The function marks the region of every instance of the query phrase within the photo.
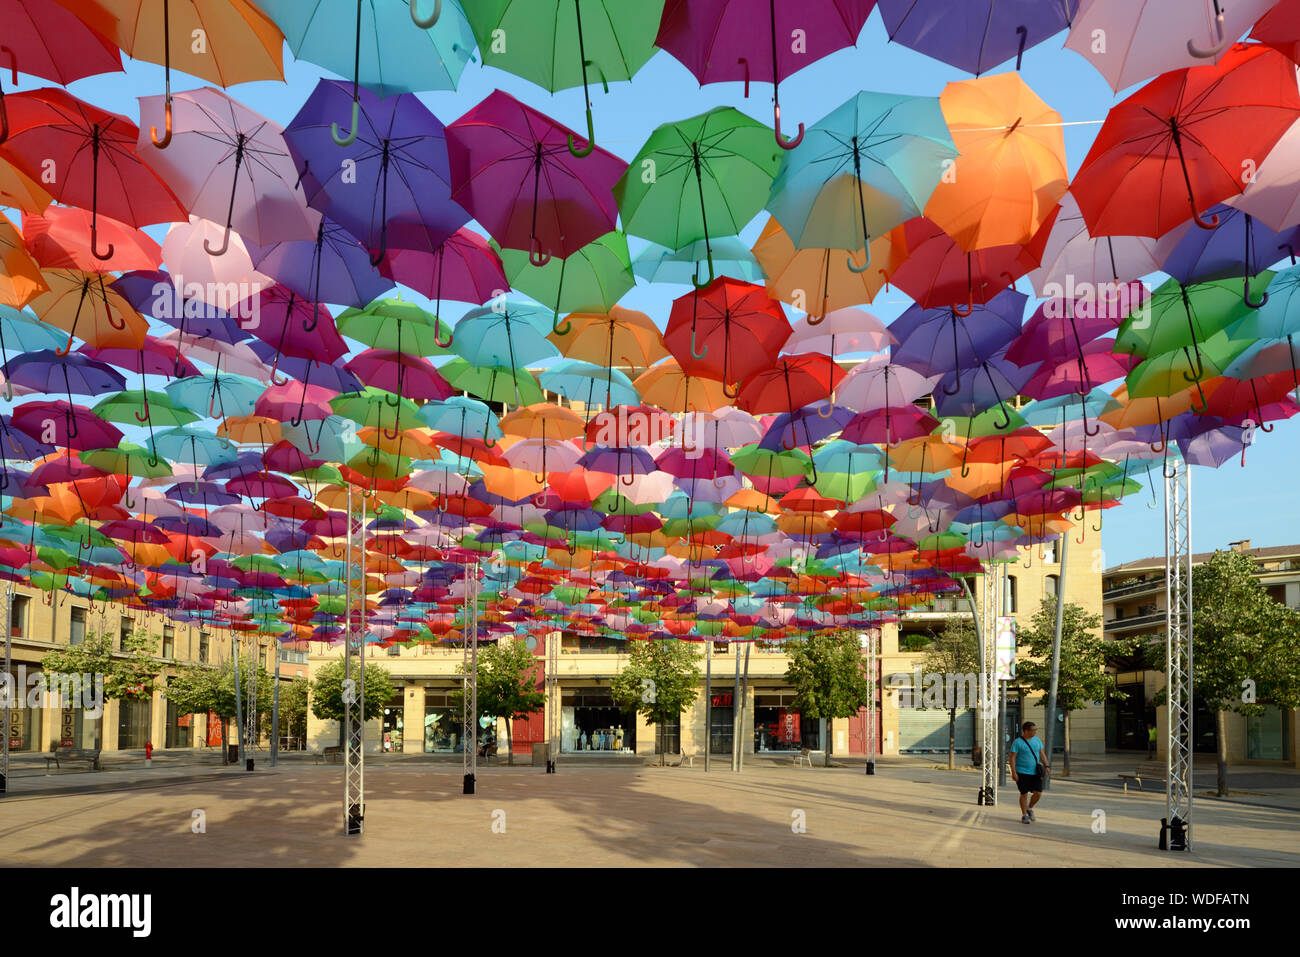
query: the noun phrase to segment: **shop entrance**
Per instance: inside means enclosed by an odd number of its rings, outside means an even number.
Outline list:
[[[632,709],[624,709],[615,705],[607,690],[598,688],[574,690],[563,694],[561,714],[562,729],[561,750],[568,753],[592,751],[615,753],[634,753],[636,746],[636,712]]]

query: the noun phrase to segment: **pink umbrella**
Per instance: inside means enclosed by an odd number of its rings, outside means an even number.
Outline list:
[[[848,372],[836,389],[836,404],[861,412],[913,403],[923,396],[929,394],[941,376],[924,376],[908,367],[891,363],[889,355],[883,353],[871,357]]]
[[[1060,202],[1060,211],[1048,237],[1041,260],[1041,266],[1028,274],[1028,278],[1039,296],[1062,296],[1071,300],[1089,284],[1123,283],[1160,270],[1161,259],[1155,254],[1155,240],[1148,237],[1105,236],[1094,239],[1090,236],[1074,195],[1067,192]],[[1048,286],[1059,287],[1049,291]]]
[[[1126,376],[1139,361],[1140,357],[1113,353],[1114,339],[1100,339],[1085,344],[1077,355],[1056,363],[1044,362],[1021,390],[1021,394],[1037,399],[1047,399],[1075,393],[1086,393],[1092,388]]]
[[[574,157],[567,146],[571,137],[579,137],[571,130],[498,89],[445,129],[452,183],[451,197],[487,229],[502,247],[529,250],[531,263],[541,267],[555,254],[565,258],[616,227],[618,212],[612,190],[627,168],[625,161],[599,148],[582,158]]]
[[[225,231],[222,225],[191,215],[188,222],[173,225],[165,237],[162,246],[162,261],[173,276],[178,287],[197,292],[195,297],[210,305],[230,311],[235,303],[249,298],[258,291],[274,284],[273,279],[256,270],[242,238],[234,234],[230,236],[225,253],[217,258],[206,250],[220,246]]]
[[[1300,222],[1300,120],[1286,132],[1255,170],[1253,179],[1241,194],[1228,197],[1226,203],[1259,220],[1275,232],[1279,232]]]
[[[319,420],[327,418],[333,412],[329,403],[338,393],[323,387],[306,384],[291,380],[281,385],[272,385],[257,400],[254,406],[253,415],[266,417],[282,421],[310,419]]]
[[[264,382],[268,381],[267,366],[246,343],[228,344],[214,339],[195,336],[185,339],[179,330],[173,330],[159,337],[159,342],[180,350],[187,359],[218,367],[227,372],[242,375]]]
[[[444,400],[454,394],[454,390],[432,364],[425,358],[389,350],[368,349],[358,355],[343,367],[364,383],[407,398]]]
[[[435,314],[444,299],[481,305],[489,301],[497,291],[510,288],[500,257],[483,236],[463,227],[447,239],[433,252],[390,248],[379,264],[381,274],[410,288],[435,301]]]
[[[880,351],[896,343],[894,337],[877,317],[863,310],[855,308],[844,308],[829,313],[821,319],[814,322],[808,315],[795,323],[792,334],[783,347],[783,352],[823,352],[833,359],[838,355]]]

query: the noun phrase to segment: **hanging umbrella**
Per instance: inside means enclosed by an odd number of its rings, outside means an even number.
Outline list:
[[[385,279],[371,264],[368,250],[341,226],[322,216],[314,241],[296,240],[279,242],[268,246],[247,245],[252,263],[259,271],[312,303],[330,303],[351,307],[359,307],[392,291],[395,283]]]
[[[753,248],[753,254],[760,264],[769,295],[809,314],[808,322],[815,326],[831,311],[870,302],[888,282],[888,276],[905,261],[902,226],[871,242],[869,255],[862,250],[852,251],[846,259],[842,251],[829,248],[815,249],[798,249],[776,218],[769,218]]]
[[[1025,50],[1041,43],[1068,27],[1080,5],[1080,0],[970,0],[956,4],[940,0],[879,0],[878,5],[890,40],[978,76],[1015,56],[1017,72]]]
[[[26,249],[23,236],[4,215],[0,213],[0,305],[20,310],[42,292],[48,291],[48,287],[41,275],[40,268]]]
[[[1085,0],[1071,27],[1065,46],[1088,59],[1116,92],[1148,78],[1209,61],[1219,63],[1226,52],[1277,0],[1196,0],[1184,3],[1179,0]],[[1097,43],[1097,38],[1123,38],[1123,43]]]
[[[580,164],[568,149],[570,130],[498,89],[447,128],[447,147],[451,170],[452,198],[461,205],[505,248],[529,250],[531,264],[543,267],[552,254],[567,257],[590,242],[614,229],[618,212],[611,190],[627,168],[623,160],[598,148]]]
[[[484,238],[471,230],[462,227],[446,239],[432,252],[391,248],[379,265],[382,274],[435,301],[434,313],[440,312],[443,298],[478,305],[484,304],[500,291],[509,287],[499,255]]]
[[[731,107],[718,107],[704,114],[656,128],[613,189],[625,232],[677,250],[703,239],[710,274],[702,281],[697,272],[692,281],[699,290],[717,277],[712,261],[711,235],[736,235],[762,208],[780,164],[780,151],[772,148],[767,128]]]
[[[925,207],[925,216],[952,237],[964,251],[1030,243],[1053,214],[1068,185],[1062,119],[1015,72],[948,84],[939,99],[959,155],[943,182],[939,182]]]
[[[0,157],[0,205],[19,209],[25,212],[41,213],[51,204],[53,198],[39,184],[18,170],[6,160]],[[0,118],[3,122],[8,116],[4,113]]]
[[[148,328],[146,320],[132,309],[125,299],[108,286],[103,273],[91,273],[72,270],[53,269],[42,271],[42,277],[49,290],[31,301],[31,308],[42,321],[68,332],[68,341],[59,352],[65,353],[71,350],[74,338],[80,338],[89,345],[99,347],[139,348],[144,341]]]
[[[23,234],[25,243],[34,260],[43,268],[61,268],[95,272],[157,269],[161,264],[162,251],[156,242],[143,232],[106,217],[101,218],[98,225],[107,242],[116,251],[108,259],[102,260],[93,253],[88,242],[91,215],[88,211],[72,207],[51,207],[42,215],[26,214],[23,220]]]
[[[1258,302],[1251,300],[1250,279],[1278,260],[1282,252],[1300,246],[1300,227],[1294,227],[1279,235],[1249,215],[1229,206],[1219,205],[1208,212],[1220,224],[1212,231],[1194,229],[1189,222],[1168,233],[1157,242],[1156,252],[1165,273],[1187,284],[1238,277],[1242,277],[1244,305],[1257,309],[1269,300],[1265,291]]]
[[[693,277],[698,277],[698,263],[705,259],[709,248],[714,252],[715,273],[751,282],[762,282],[764,272],[756,262],[754,256],[737,237],[719,237],[706,242],[702,240],[690,243],[676,251],[656,243],[649,243],[632,258],[633,273],[649,282],[685,284],[691,282]]]
[[[100,212],[127,225],[136,226],[179,220],[186,214],[182,204],[153,169],[142,161],[134,149],[140,131],[127,118],[84,103],[59,88],[46,88],[7,96],[6,101],[9,135],[0,148],[0,155],[29,177],[39,181],[50,161],[60,173],[50,193],[60,202],[91,210],[91,249],[97,259],[106,260],[114,254],[111,246],[102,252],[97,241],[97,216]]]
[[[687,374],[676,359],[671,356],[650,367],[633,381],[633,386],[647,403],[674,413],[713,412],[730,406],[734,400],[726,394],[726,386],[718,380]]]
[[[768,0],[667,0],[655,44],[682,62],[701,83],[743,81],[747,98],[751,81],[773,83],[773,111],[776,143],[787,150],[799,145],[806,132],[801,122],[796,136],[788,141],[781,133],[779,82],[806,66],[855,43],[876,0],[809,0],[796,8]],[[803,43],[786,42],[785,37],[801,36]]]
[[[730,391],[731,385],[772,364],[792,331],[779,303],[769,298],[763,288],[720,276],[709,284],[674,301],[664,336],[665,345],[686,373],[722,381],[724,394],[733,399],[737,393]]]
[[[937,98],[863,92],[844,103],[809,129],[804,142],[784,155],[767,207],[799,248],[861,249],[903,222],[920,215],[957,153]],[[851,264],[854,273],[867,268]]]
[[[296,169],[280,126],[216,89],[205,88],[174,95],[175,134],[167,150],[154,150],[149,161],[193,215],[224,225],[223,239],[217,247],[205,241],[204,248],[212,256],[222,256],[228,249],[231,230],[247,240],[264,246],[278,241],[315,239],[320,216],[307,207]],[[143,151],[148,144],[142,131],[137,148]],[[155,97],[143,97],[141,110]]]
[[[1204,219],[1200,210],[1244,191],[1243,163],[1259,164],[1300,115],[1300,94],[1295,85],[1295,65],[1276,51],[1261,45],[1235,47],[1215,66],[1201,66],[1164,74],[1112,108],[1070,188],[1079,205],[1091,236],[1128,235],[1160,237],[1191,217],[1206,230],[1214,227],[1218,221]]]
[[[472,365],[482,367],[499,367],[509,370],[512,381],[516,381],[516,373],[541,360],[558,356],[559,352],[546,337],[551,327],[551,317],[540,307],[507,301],[499,309],[496,304],[471,310],[457,324],[453,350]],[[523,404],[517,395],[513,404]]]
[[[1109,283],[1122,284],[1159,270],[1154,239],[1141,237],[1105,236],[1094,238],[1089,234],[1077,201],[1071,192],[1061,197],[1060,212],[1055,220],[1042,254],[1040,267],[1029,273],[1028,277],[1038,295],[1046,297],[1059,296],[1073,300],[1073,288],[1088,289]]]
[[[522,251],[497,249],[510,285],[538,301],[549,305],[554,304],[553,333],[562,336],[569,332],[568,321],[561,325],[559,315],[561,311],[603,312],[614,306],[635,285],[625,234],[615,231],[593,241],[569,256],[554,260],[539,268],[529,262],[530,254]]]
[[[574,313],[567,317],[566,322],[574,327],[563,335],[553,331],[548,337],[566,357],[596,363],[603,363],[611,368],[616,364],[634,369],[647,369],[668,354],[660,331],[647,314],[615,305],[606,311]]]
[[[159,64],[165,67],[164,126],[160,136],[156,126],[151,129],[151,143],[163,150],[170,144],[173,128],[171,69],[174,56],[179,71],[224,86],[255,80],[284,80],[281,52],[284,39],[275,25],[250,0],[192,0],[185,2],[166,0],[94,0],[76,4],[76,13],[91,22],[91,14],[106,13],[104,34],[134,59]]]
[[[439,366],[439,371],[453,388],[465,391],[485,401],[528,405],[543,401],[543,394],[536,377],[526,369],[516,369],[513,373],[509,367],[497,366],[483,367],[474,365],[459,357]]]
[[[580,150],[572,137],[568,147],[575,156],[589,155],[595,142],[588,73],[591,68],[607,91],[609,81],[630,80],[656,50],[654,39],[662,17],[664,0],[630,4],[616,0],[555,0],[540,3],[534,0],[494,0],[469,4],[465,11],[478,42],[484,63],[520,75],[552,93],[582,85],[587,119],[587,147]],[[499,35],[530,38],[524,45],[496,44],[493,40]]]

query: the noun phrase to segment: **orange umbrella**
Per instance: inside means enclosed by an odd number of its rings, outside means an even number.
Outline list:
[[[379,428],[362,428],[357,433],[357,438],[364,444],[376,448],[393,455],[424,459],[438,459],[441,453],[438,446],[431,441],[428,432],[422,432],[415,429],[399,430],[396,436],[391,438],[386,434],[386,430]]]
[[[518,501],[530,495],[535,495],[544,488],[545,479],[539,483],[532,472],[525,469],[518,469],[508,466],[481,464],[483,475],[482,481],[485,489],[491,493],[512,501]]]
[[[888,451],[891,465],[898,471],[927,472],[935,472],[961,466],[961,447],[943,441],[942,437],[933,435],[904,440]]]
[[[685,374],[675,358],[670,357],[649,368],[635,379],[633,384],[645,405],[652,405],[674,414],[695,411],[711,412],[734,404],[734,400],[726,396],[724,383]]]
[[[570,409],[549,403],[539,403],[515,409],[501,418],[499,424],[504,433],[524,439],[530,438],[568,440],[582,437],[585,433],[583,418]]]
[[[148,332],[148,324],[119,293],[110,288],[104,274],[61,269],[42,270],[41,275],[49,290],[32,300],[31,307],[42,321],[69,333],[69,341],[65,351],[70,348],[74,337],[79,337],[92,347],[140,349]]]
[[[35,181],[19,170],[6,160],[0,158],[0,205],[18,209],[30,213],[42,213],[53,200],[52,196]]]
[[[249,444],[273,445],[282,440],[281,421],[263,416],[248,416],[244,417],[226,417],[217,428],[217,435],[238,443]]]
[[[645,369],[669,354],[663,342],[662,333],[647,314],[615,305],[606,313],[572,313],[565,321],[573,324],[571,330],[563,337],[552,331],[547,337],[566,357],[603,365],[615,365],[638,369]]]
[[[1099,420],[1120,430],[1142,425],[1158,424],[1173,418],[1191,409],[1198,399],[1197,387],[1193,385],[1168,397],[1130,398],[1126,385],[1122,385],[1112,394],[1122,407],[1099,415]],[[1211,390],[1206,389],[1207,396]]]
[[[954,142],[961,154],[932,195],[923,213],[968,252],[991,247],[1027,244],[1049,218],[1069,186],[1061,116],[1041,100],[1015,72],[947,84],[939,99]]]
[[[0,213],[0,303],[19,309],[31,302],[40,294],[48,291],[49,287],[42,275],[40,269],[27,250],[22,236],[14,225],[4,215]],[[5,199],[0,195],[0,203]]]
[[[864,265],[863,250],[845,255],[845,251],[818,248],[798,249],[782,226],[773,217],[767,223],[752,250],[767,279],[766,285],[769,296],[791,304],[797,310],[816,316],[839,309],[871,302],[880,290],[888,284],[888,276],[904,261],[906,250],[901,226],[874,240],[870,243],[871,267],[859,273],[849,269],[847,263],[850,258],[858,267]]]

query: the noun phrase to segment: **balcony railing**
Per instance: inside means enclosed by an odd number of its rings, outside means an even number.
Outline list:
[[[1163,578],[1145,581],[1103,590],[1103,600],[1108,601],[1127,596],[1164,588],[1165,582]]]
[[[1128,630],[1134,628],[1166,623],[1167,617],[1165,610],[1153,613],[1137,616],[1112,619],[1105,622],[1104,627],[1106,631]]]

